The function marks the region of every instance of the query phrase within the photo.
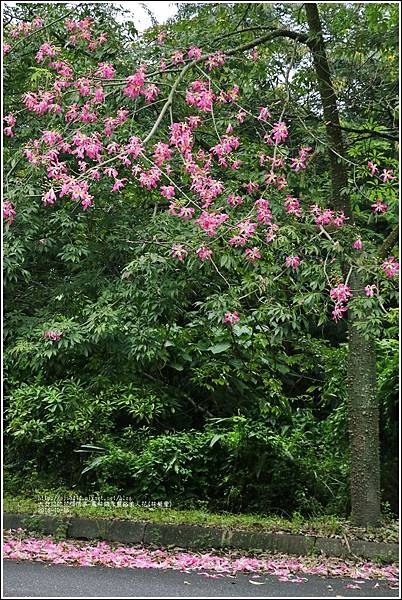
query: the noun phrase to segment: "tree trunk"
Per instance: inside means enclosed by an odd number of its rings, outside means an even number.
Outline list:
[[[376,391],[376,361],[374,340],[361,335],[356,326],[358,318],[351,308],[349,315],[348,405],[351,473],[351,513],[354,524],[365,527],[377,525],[380,517],[380,470],[379,447],[379,420],[378,401]],[[335,209],[342,210],[351,217],[350,199],[347,193],[348,175],[345,161],[341,159],[345,153],[342,132],[340,125],[336,94],[333,88],[317,4],[306,2],[305,7],[309,30],[309,47],[312,53],[324,115],[331,168],[333,205]],[[363,293],[363,283],[358,272],[352,272],[350,279],[352,292],[355,296]]]
[[[364,337],[357,329],[357,317],[351,309],[349,317],[349,352],[348,363],[349,369],[348,376],[349,398],[349,427],[351,470],[350,475],[352,520],[354,524],[364,527],[377,525],[380,517],[380,470],[379,447],[379,412],[376,387],[376,366],[375,341],[371,338]],[[352,272],[350,279],[350,285],[354,296],[364,294],[360,275],[356,272]]]

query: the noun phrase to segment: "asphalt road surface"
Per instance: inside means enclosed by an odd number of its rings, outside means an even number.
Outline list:
[[[253,597],[257,598],[272,597],[318,598],[323,597],[371,597],[375,598],[398,597],[398,589],[393,590],[383,581],[377,588],[374,580],[359,584],[361,589],[349,589],[344,586],[352,583],[352,579],[327,578],[316,576],[309,576],[307,582],[301,583],[279,582],[275,576],[263,576],[254,579],[249,575],[238,575],[232,578],[227,576],[215,579],[195,573],[187,573],[171,570],[145,569],[119,569],[104,567],[76,567],[25,561],[5,560],[3,564],[3,597],[21,598],[25,597],[54,598],[71,597],[96,597],[100,598],[123,597],[141,598],[148,597],[166,598],[189,597]],[[262,583],[253,585],[250,581]]]

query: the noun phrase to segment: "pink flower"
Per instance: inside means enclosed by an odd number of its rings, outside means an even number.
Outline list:
[[[344,306],[340,303],[336,303],[332,312],[332,316],[333,320],[337,321],[342,318],[343,318],[343,313],[347,311],[348,310],[347,306]]]
[[[193,46],[192,48],[191,46],[188,52],[188,58],[197,60],[201,58],[202,54],[202,50],[200,48],[196,47]]]
[[[186,93],[186,103],[192,106],[195,106],[201,110],[205,112],[211,112],[213,103],[215,97],[208,83],[201,80],[197,80],[191,83]]]
[[[37,54],[36,55],[36,61],[39,63],[43,62],[45,56],[54,57],[57,53],[57,51],[55,47],[50,44],[46,42],[46,43],[42,44]]]
[[[271,116],[270,112],[269,112],[268,108],[264,107],[260,107],[259,112],[258,120],[264,121],[266,122]]]
[[[3,130],[4,134],[10,137],[15,137],[13,132],[12,127],[5,127]]]
[[[162,31],[160,31],[157,36],[157,42],[159,45],[163,45],[166,34],[166,32]]]
[[[127,178],[122,178],[124,179],[116,179],[114,184],[111,190],[113,192],[125,187],[125,183],[123,182],[127,181]]]
[[[170,159],[172,155],[172,151],[167,143],[159,142],[153,146],[154,150],[153,157],[155,162],[158,166],[162,166],[164,162]]]
[[[102,87],[97,87],[94,92],[94,102],[99,103],[103,103],[103,102],[105,98],[104,91]]]
[[[5,55],[9,53],[12,47],[10,44],[4,43],[3,46],[3,54]]]
[[[114,77],[116,72],[112,64],[108,63],[99,63],[98,65],[98,69],[95,74],[97,76],[104,79],[113,79]]]
[[[12,127],[16,124],[16,120],[15,116],[11,113],[10,113],[4,117],[4,121],[11,127]]]
[[[395,180],[396,178],[392,173],[394,172],[390,169],[383,169],[383,173],[378,177],[385,183],[388,181]]]
[[[284,122],[279,122],[275,123],[272,129],[272,137],[274,140],[276,144],[278,144],[286,140],[288,136],[288,131],[286,126]]]
[[[46,206],[50,204],[54,204],[56,200],[56,196],[54,191],[52,187],[48,192],[43,195],[42,200],[44,206]]]
[[[297,269],[300,263],[301,262],[299,257],[297,256],[287,256],[285,260],[285,265],[286,267],[290,267],[295,270]]]
[[[262,258],[260,251],[258,247],[255,247],[251,248],[247,248],[245,251],[246,259],[251,262],[255,262],[257,260]]]
[[[293,214],[298,217],[302,216],[301,215],[301,212],[299,200],[288,195],[287,198],[284,203],[285,209],[288,214]]]
[[[275,239],[276,237],[275,233],[279,228],[280,227],[276,224],[271,224],[267,232],[266,237],[266,242],[269,243]]]
[[[141,66],[135,73],[135,74],[130,76],[126,78],[126,86],[123,90],[123,94],[127,96],[132,99],[134,99],[138,96],[143,85],[145,81],[145,66]]]
[[[162,195],[169,200],[175,196],[175,190],[174,186],[170,185],[171,186],[162,186],[160,189],[160,191],[161,195]]]
[[[83,206],[83,210],[85,210],[91,206],[93,205],[92,200],[92,196],[87,195],[89,196],[81,201],[81,205]]]
[[[227,201],[230,206],[237,206],[243,203],[242,197],[233,193],[228,196]]]
[[[337,302],[347,302],[349,298],[353,297],[353,294],[351,292],[350,287],[344,284],[339,284],[339,285],[335,287],[330,290],[330,297]]]
[[[212,256],[212,251],[206,247],[204,246],[200,246],[196,251],[196,253],[199,259],[202,261],[210,260]]]
[[[141,90],[141,94],[145,97],[147,103],[150,103],[154,101],[159,94],[160,93],[160,89],[154,84],[149,84]]]
[[[49,330],[44,332],[43,333],[43,337],[52,341],[59,341],[61,338],[62,337],[62,333],[60,332]]]
[[[188,221],[192,218],[195,212],[195,209],[191,207],[181,207],[180,211],[178,216],[182,218],[184,219],[182,220]]]
[[[208,68],[208,72],[219,66],[223,65],[225,62],[225,56],[223,52],[219,51],[209,56],[205,63]]]
[[[14,208],[12,203],[8,201],[3,201],[3,217],[9,224],[13,224],[12,223],[16,214],[16,212]]]
[[[362,239],[356,239],[353,244],[353,248],[357,250],[361,250],[363,248],[363,244],[361,240]]]
[[[171,59],[174,65],[181,64],[185,64],[185,62],[183,56],[183,52],[179,51],[176,51],[172,54]]]
[[[225,314],[223,321],[225,323],[229,323],[227,324],[233,325],[238,322],[239,322],[240,318],[238,313],[237,311],[233,312],[227,311]]]
[[[382,198],[378,198],[376,202],[370,206],[372,207],[374,213],[382,213],[382,214],[386,212],[388,208],[388,205],[382,202],[381,199]]]
[[[371,175],[375,175],[378,171],[377,165],[372,162],[373,161],[368,161],[368,163],[367,164],[370,169],[371,173]]]
[[[399,270],[399,264],[397,260],[392,256],[391,256],[382,264],[382,268],[385,274],[388,278],[391,278],[395,276]]]
[[[374,285],[368,285],[364,288],[366,296],[371,297],[373,296],[376,289],[376,286]]]
[[[184,258],[187,256],[188,252],[182,244],[174,244],[172,247],[172,256],[176,258],[181,262],[183,262]]]

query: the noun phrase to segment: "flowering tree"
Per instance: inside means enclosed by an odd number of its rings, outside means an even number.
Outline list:
[[[292,28],[260,25],[259,18],[216,38],[198,38],[188,25],[153,29],[133,44],[134,32],[111,26],[113,14],[76,14],[67,6],[56,6],[46,19],[31,8],[31,19],[8,23],[3,50],[6,85],[4,128],[7,181],[3,209],[6,239],[11,248],[10,277],[20,268],[22,248],[13,244],[13,230],[20,222],[54,220],[58,227],[76,229],[95,212],[117,209],[134,189],[154,205],[154,216],[160,218],[160,228],[152,237],[126,240],[129,245],[162,249],[179,275],[198,264],[201,281],[220,280],[213,318],[225,336],[241,337],[250,325],[273,341],[308,334],[313,327],[328,327],[332,319],[343,332],[343,323],[349,314],[349,365],[352,516],[359,525],[375,524],[379,519],[380,502],[379,457],[374,342],[388,318],[395,296],[395,280],[399,267],[395,250],[396,161],[384,151],[395,139],[387,128],[369,125],[351,128],[351,133],[369,133],[365,141],[357,139],[346,149],[341,118],[316,4],[305,4],[306,23]],[[41,341],[50,358],[67,339],[62,328],[44,328]],[[317,87],[322,105],[314,110],[318,130],[309,124],[310,97]],[[273,86],[265,98],[254,97],[252,89],[259,77]],[[76,242],[63,250],[65,259],[79,262],[83,252]],[[22,193],[30,196],[31,206],[19,211]],[[226,348],[226,337],[216,348],[217,353]]]

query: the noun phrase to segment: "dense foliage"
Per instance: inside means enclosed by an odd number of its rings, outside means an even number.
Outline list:
[[[346,398],[347,367],[345,314],[352,303],[361,312],[361,330],[375,337],[378,354],[378,386],[381,411],[383,498],[396,510],[397,376],[396,248],[392,242],[384,260],[378,253],[397,223],[397,4],[329,4],[320,6],[347,145],[354,221],[332,207],[325,131],[309,50],[297,41],[282,36],[240,51],[233,50],[279,27],[305,33],[302,5],[274,4],[181,4],[177,16],[162,28],[155,26],[140,37],[129,20],[123,25],[113,4],[43,4],[26,4],[5,10],[4,100],[6,120],[4,156],[6,166],[4,244],[5,307],[6,481],[11,490],[59,486],[113,494],[119,491],[137,498],[170,499],[178,504],[205,503],[216,510],[312,513],[325,512],[349,512]],[[365,275],[365,293],[349,295],[344,262]],[[181,69],[191,58],[196,64],[183,75]],[[153,127],[165,106],[158,131]],[[209,58],[196,63],[204,51]]]

